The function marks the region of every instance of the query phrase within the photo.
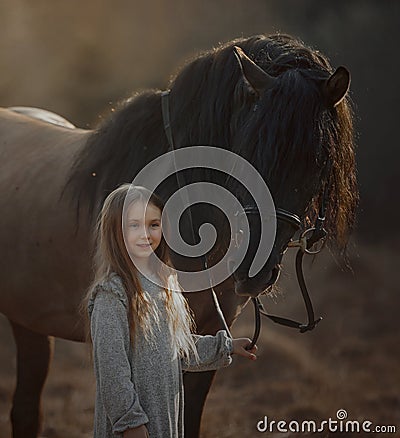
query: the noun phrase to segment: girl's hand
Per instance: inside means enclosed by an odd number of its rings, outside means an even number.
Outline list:
[[[246,350],[246,347],[249,347],[251,344],[251,340],[247,338],[238,338],[232,340],[232,344],[233,348],[232,354],[237,354],[241,356],[245,357],[251,360],[255,360],[257,359],[256,354],[257,348],[256,344],[251,350]]]
[[[123,432],[123,438],[148,438],[149,436],[147,429],[145,425],[141,425],[141,426],[135,428],[129,429]]]

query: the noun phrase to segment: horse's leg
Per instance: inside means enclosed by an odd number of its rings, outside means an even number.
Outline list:
[[[200,431],[200,423],[205,401],[215,375],[216,371],[208,371],[206,372],[194,372],[192,373],[188,372],[184,374],[185,400],[184,423],[185,421],[185,438],[198,438]]]
[[[185,416],[184,420],[185,424],[185,437],[190,438],[199,438],[201,419],[205,402],[215,375],[216,371],[209,371],[207,372],[188,372],[184,374],[185,402]],[[195,314],[195,319],[199,335],[210,334],[215,334],[218,330],[222,328],[220,319],[217,317],[214,302],[211,294],[204,295],[202,292],[188,294],[190,305]],[[230,328],[250,298],[247,297],[240,297],[231,292],[234,287],[233,280],[229,279],[222,285],[218,288],[220,304],[228,326]]]
[[[13,438],[36,438],[40,431],[42,417],[41,412],[41,394],[48,372],[53,349],[54,338],[48,336],[35,333],[11,321],[10,321],[15,339],[17,350],[17,382],[15,392],[13,398],[13,404],[11,412],[11,418]]]

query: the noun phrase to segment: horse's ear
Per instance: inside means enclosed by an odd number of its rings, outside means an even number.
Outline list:
[[[343,99],[348,91],[350,84],[350,73],[345,67],[341,66],[336,69],[336,70],[329,78],[324,81],[323,88],[323,92],[328,102],[328,105],[335,106],[339,104]]]
[[[243,78],[250,88],[258,94],[273,86],[276,80],[274,77],[269,75],[248,57],[240,47],[234,45],[234,53],[236,57],[242,72]]]

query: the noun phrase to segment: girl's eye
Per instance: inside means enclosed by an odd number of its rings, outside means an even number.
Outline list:
[[[137,229],[139,225],[135,223],[133,224],[128,225],[132,228]],[[160,226],[160,224],[156,223],[150,225],[152,226],[150,227],[155,228],[159,228]]]

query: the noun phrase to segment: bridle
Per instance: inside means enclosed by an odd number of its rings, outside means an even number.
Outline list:
[[[266,316],[274,322],[278,324],[297,329],[302,333],[313,330],[318,323],[322,320],[322,317],[315,319],[313,307],[305,281],[302,266],[304,254],[314,255],[322,251],[323,245],[313,250],[313,246],[320,241],[326,242],[327,233],[323,226],[325,219],[325,211],[327,200],[327,191],[326,189],[323,198],[315,225],[301,232],[299,239],[295,241],[291,240],[286,247],[291,248],[299,247],[296,257],[295,265],[297,277],[307,313],[307,323],[301,323],[287,318],[281,317],[267,313],[259,297],[252,297],[255,315],[255,328],[251,344],[247,349],[251,349],[255,344],[259,336],[261,328],[261,315]],[[298,216],[283,209],[275,208],[277,219],[288,223],[298,230],[303,230],[302,222]],[[258,213],[253,207],[245,212],[247,214]]]
[[[297,230],[302,230],[299,239],[288,243],[287,248],[299,248],[296,257],[296,272],[299,284],[305,305],[308,319],[307,323],[302,323],[289,319],[267,313],[259,297],[252,297],[255,315],[255,328],[251,343],[246,349],[252,349],[258,340],[261,328],[261,315],[266,316],[274,322],[278,324],[297,329],[302,333],[312,330],[323,319],[320,317],[315,319],[313,307],[304,278],[302,266],[303,258],[304,254],[310,254],[315,255],[321,251],[326,240],[327,233],[324,228],[325,214],[327,204],[329,197],[330,167],[329,165],[328,178],[324,191],[317,219],[313,227],[308,228],[304,230],[302,221],[297,215],[281,208],[275,208],[276,219],[287,223]],[[171,150],[175,150],[170,120],[169,101],[169,96],[170,90],[161,92],[161,100],[164,130]],[[211,282],[210,277],[210,288],[215,306],[217,312],[224,328],[229,336],[232,337],[219,303],[218,299]],[[245,215],[260,214],[256,206],[249,205],[244,207]],[[177,172],[176,175],[179,188],[186,186],[183,175]],[[192,236],[194,240],[194,230],[192,214],[190,208],[188,210]],[[207,256],[203,253],[202,258],[204,270],[208,268],[208,261]],[[324,243],[316,249],[313,248],[315,244],[321,241]]]

